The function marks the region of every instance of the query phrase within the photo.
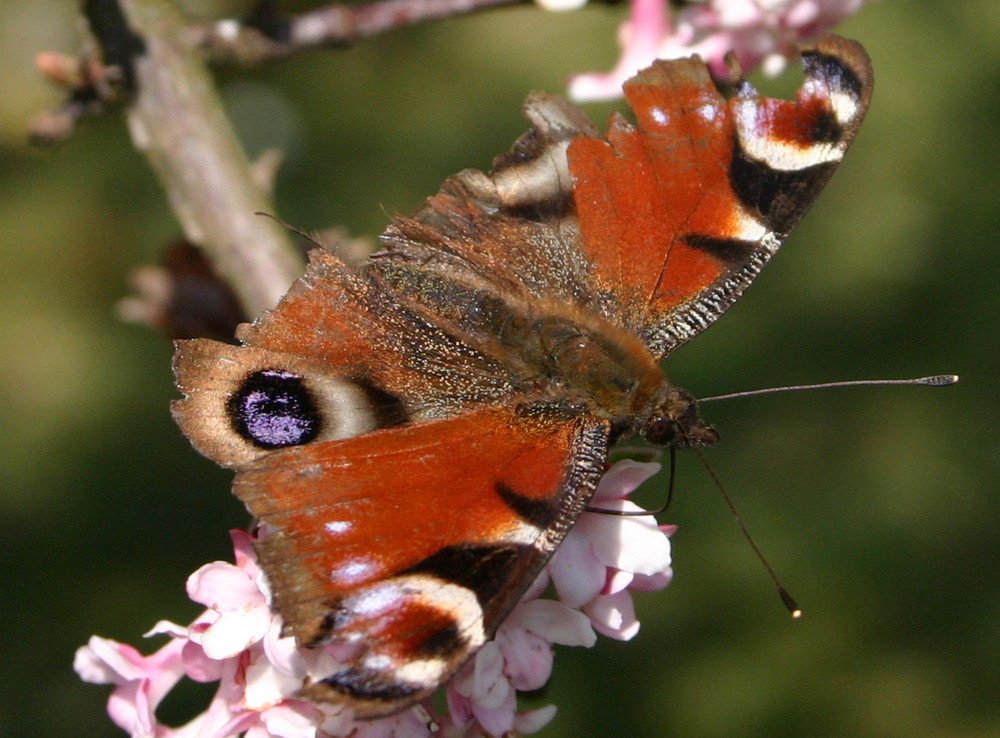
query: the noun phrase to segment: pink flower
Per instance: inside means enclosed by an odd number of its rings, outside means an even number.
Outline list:
[[[108,714],[118,726],[133,736],[154,735],[155,709],[168,692],[184,675],[182,660],[183,642],[172,642],[147,658],[130,646],[111,640],[93,636],[85,647],[78,649],[74,659],[74,668],[84,681],[101,684],[108,683],[117,685],[108,701]]]
[[[571,607],[581,608],[600,633],[621,640],[630,640],[639,630],[628,589],[649,591],[666,587],[672,576],[669,535],[675,530],[670,526],[660,526],[652,516],[618,516],[586,512],[553,556],[548,567],[559,599]],[[603,477],[591,502],[591,506],[609,510],[637,512],[642,510],[626,498],[634,489],[660,469],[660,464],[624,460],[613,466]]]
[[[203,616],[196,621],[195,632],[191,634],[192,640],[202,646],[209,658],[220,660],[236,655],[264,639],[272,624],[266,580],[257,565],[250,535],[241,531],[232,532],[236,564],[213,562],[198,569],[187,579],[187,592],[190,599],[208,608]]]
[[[619,43],[623,51],[614,69],[608,74],[586,73],[571,78],[569,96],[578,101],[612,99],[620,96],[622,83],[657,58],[669,59],[700,55],[718,79],[728,79],[729,75],[724,60],[726,54],[733,50],[743,70],[748,72],[760,65],[772,76],[781,72],[788,57],[794,54],[800,41],[814,38],[858,11],[867,0],[704,0],[683,5],[670,20],[666,0],[631,0],[630,16],[619,29]]]
[[[445,687],[449,714],[436,716],[428,703],[387,718],[356,722],[351,712],[333,704],[315,704],[294,698],[305,678],[330,674],[351,658],[351,650],[342,646],[300,650],[292,637],[281,637],[282,620],[271,612],[269,586],[258,565],[249,532],[232,531],[236,563],[215,562],[202,567],[187,579],[188,596],[207,608],[188,627],[161,620],[146,636],[167,635],[169,641],[151,656],[144,656],[128,645],[95,636],[77,652],[74,667],[83,680],[115,685],[107,707],[114,722],[135,738],[225,738],[242,734],[248,738],[429,738],[473,738],[537,732],[555,716],[555,706],[517,713],[517,691],[537,690],[546,683],[553,669],[553,644],[591,646],[596,640],[595,630],[618,639],[630,639],[638,630],[629,590],[641,591],[665,587],[670,578],[669,527],[659,526],[651,516],[622,517],[585,512],[541,575],[498,629],[494,639],[486,643]],[[155,710],[167,693],[185,676],[199,682],[219,681],[218,689],[205,711],[180,728],[162,725]],[[591,504],[605,509],[641,511],[627,496],[660,466],[627,461],[614,465],[603,477]],[[541,599],[551,580],[561,600]]]

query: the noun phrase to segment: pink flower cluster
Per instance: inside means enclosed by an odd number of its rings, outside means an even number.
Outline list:
[[[619,42],[623,50],[614,69],[608,74],[586,73],[572,77],[568,94],[577,101],[612,99],[620,96],[622,83],[657,58],[672,59],[699,54],[717,78],[728,79],[724,57],[730,51],[734,52],[743,70],[749,72],[761,64],[766,74],[776,75],[784,68],[787,58],[795,53],[799,42],[815,38],[858,11],[867,0],[702,0],[685,4],[671,18],[667,0],[631,0],[629,18],[619,27]],[[552,10],[564,10],[583,5],[586,0],[537,0],[542,6]]]
[[[131,646],[96,636],[77,651],[74,667],[83,681],[115,685],[107,707],[113,721],[134,738],[224,738],[241,734],[249,738],[428,738],[467,738],[537,732],[555,716],[555,706],[517,713],[516,692],[539,689],[549,679],[553,664],[552,644],[593,646],[596,631],[624,641],[633,637],[639,629],[629,592],[664,588],[671,581],[670,526],[659,526],[651,516],[620,516],[585,513],[527,594],[487,644],[445,685],[448,715],[435,715],[429,703],[394,716],[370,721],[355,721],[350,711],[333,704],[314,704],[294,697],[305,678],[330,674],[351,655],[340,646],[300,650],[292,638],[281,636],[281,619],[270,611],[270,589],[253,553],[251,533],[233,531],[235,564],[216,562],[203,566],[187,580],[188,596],[207,608],[189,627],[161,620],[147,635],[168,635],[169,641],[152,655],[144,656]],[[155,711],[168,692],[184,677],[200,682],[219,681],[218,689],[205,711],[180,728],[162,725]],[[590,505],[619,511],[642,511],[626,497],[660,465],[621,461],[606,472]],[[560,601],[539,598],[551,581]]]

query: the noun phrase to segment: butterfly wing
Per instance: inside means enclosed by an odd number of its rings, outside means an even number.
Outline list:
[[[738,82],[735,97],[726,101],[710,81],[705,65],[698,59],[656,63],[625,84],[625,93],[637,119],[634,127],[617,115],[610,124],[606,140],[582,136],[574,140],[568,151],[584,253],[593,267],[597,292],[614,295],[623,321],[644,339],[653,354],[662,357],[712,323],[740,296],[816,198],[847,150],[869,105],[873,71],[861,45],[832,35],[802,50],[806,78],[795,102],[761,97],[747,82]]]
[[[401,298],[378,279],[349,268],[331,254],[320,249],[312,251],[306,274],[293,285],[278,307],[236,331],[241,347],[203,339],[177,342],[174,364],[177,386],[185,397],[173,403],[173,415],[196,449],[221,465],[238,470],[279,448],[341,439],[401,424],[446,418],[473,406],[510,396],[516,391],[509,372],[494,359],[474,349],[418,306]]]
[[[280,450],[238,474],[235,491],[268,532],[256,548],[272,585],[275,606],[300,644],[353,643],[360,649],[349,664],[307,688],[303,694],[315,699],[345,703],[365,718],[395,712],[428,695],[486,641],[525,591],[583,509],[603,470],[608,433],[607,422],[555,412],[525,417],[510,408],[495,407],[421,425],[401,426],[349,439]]]
[[[625,84],[625,94],[637,118],[634,126],[614,115],[603,138],[577,108],[557,97],[535,92],[524,107],[532,128],[487,174],[470,169],[453,177],[412,218],[397,218],[384,236],[386,250],[376,255],[372,268],[440,313],[471,324],[485,314],[487,334],[497,321],[485,311],[469,311],[467,294],[438,285],[459,283],[477,296],[492,295],[536,305],[558,300],[638,335],[658,360],[714,322],[742,294],[811,205],[843,157],[868,109],[873,77],[869,60],[860,44],[831,35],[802,51],[806,79],[795,101],[765,98],[744,80],[737,84],[735,96],[727,100],[714,85],[703,62],[696,58],[655,63]]]
[[[274,594],[274,607],[301,645],[345,644],[356,648],[347,664],[304,689],[309,698],[344,703],[366,718],[397,712],[430,693],[487,640],[524,593],[585,506],[604,468],[610,423],[564,401],[532,401],[510,382],[510,371],[484,352],[447,317],[430,313],[427,306],[388,285],[379,273],[348,269],[331,254],[314,251],[307,273],[274,310],[239,331],[242,347],[202,339],[179,342],[174,366],[183,398],[174,403],[174,416],[199,451],[238,472],[233,490],[262,525],[257,552]]]

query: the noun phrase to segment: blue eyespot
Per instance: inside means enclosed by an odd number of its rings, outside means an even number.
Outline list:
[[[238,392],[230,399],[227,409],[235,430],[244,438],[260,448],[273,449],[304,444],[316,438],[320,432],[321,418],[315,399],[300,376],[281,370],[262,370],[248,376]]]

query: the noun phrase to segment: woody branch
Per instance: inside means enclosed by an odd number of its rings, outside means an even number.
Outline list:
[[[253,316],[274,305],[302,270],[302,260],[284,228],[254,212],[276,212],[268,190],[258,182],[222,105],[206,60],[257,63],[282,58],[304,49],[347,43],[398,27],[528,0],[391,0],[352,6],[333,4],[295,16],[277,16],[273,2],[264,0],[250,19],[195,24],[184,18],[172,0],[83,0],[81,6],[99,51],[75,63],[56,54],[42,54],[38,61],[39,67],[70,90],[63,107],[39,115],[31,129],[34,140],[52,145],[70,136],[80,118],[101,113],[110,105],[125,100],[128,124],[134,145],[149,161],[188,240],[200,247],[219,275],[234,289],[246,315]]]
[[[383,0],[353,5],[334,3],[297,15],[280,15],[275,10],[273,0],[265,0],[258,5],[256,12],[246,19],[228,19],[197,26],[196,31],[200,43],[215,60],[252,64],[283,58],[303,50],[320,47],[341,46],[397,28],[445,18],[458,16],[505,5],[529,4],[532,0]]]
[[[202,57],[192,45],[190,27],[171,0],[86,0],[82,7],[107,65],[118,66],[127,98],[126,113],[133,144],[146,157],[160,181],[187,240],[201,247],[219,275],[232,287],[247,315],[255,315],[274,305],[301,272],[303,264],[286,231],[270,219],[254,215],[256,211],[275,212],[270,196],[255,180],[252,170],[230,121],[222,109],[219,93]]]

